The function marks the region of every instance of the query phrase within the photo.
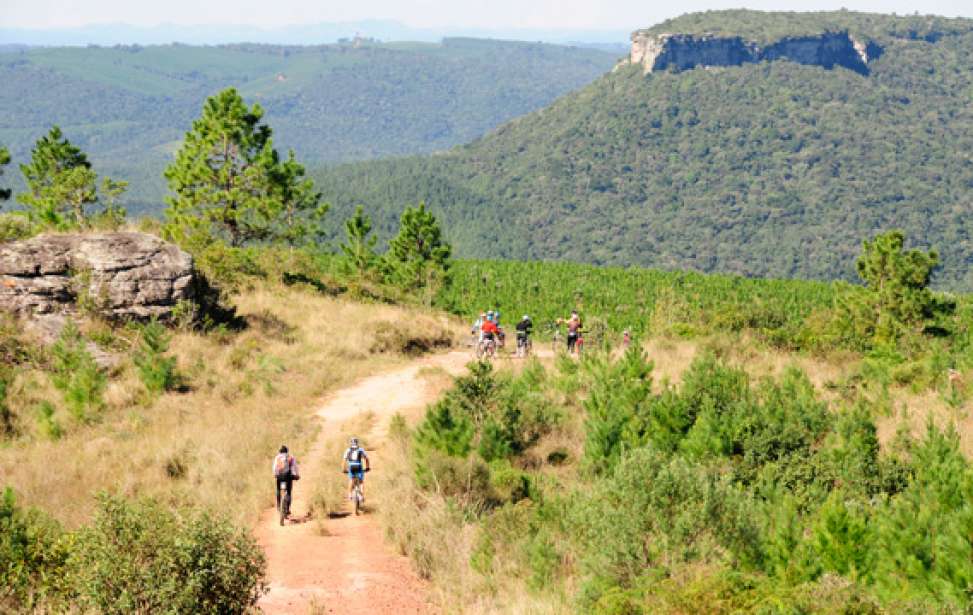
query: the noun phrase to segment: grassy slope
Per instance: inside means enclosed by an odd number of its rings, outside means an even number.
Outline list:
[[[292,47],[245,45],[213,47],[173,46],[39,49],[0,55],[0,143],[10,146],[17,164],[27,158],[31,144],[54,123],[59,123],[69,138],[88,151],[101,171],[132,181],[132,196],[139,206],[158,207],[165,186],[161,177],[166,160],[198,114],[205,98],[228,86],[236,86],[248,99],[264,105],[279,148],[293,148],[304,162],[319,163],[433,151],[468,141],[506,120],[545,105],[558,96],[590,82],[614,63],[616,55],[601,51],[528,43],[450,39],[441,44]]]
[[[105,490],[129,496],[152,495],[167,501],[202,503],[248,526],[273,501],[268,462],[281,442],[288,442],[299,459],[317,431],[311,416],[323,395],[364,375],[401,362],[395,355],[369,354],[376,323],[421,318],[408,309],[335,300],[296,290],[264,287],[237,296],[239,311],[253,323],[247,331],[224,338],[182,333],[175,336],[171,352],[179,358],[179,371],[188,378],[189,392],[166,394],[148,408],[139,402],[141,387],[131,365],[124,363],[120,376],[114,377],[107,393],[108,407],[100,420],[91,426],[75,425],[62,408],[56,415],[67,433],[59,441],[48,441],[35,431],[32,412],[39,399],[60,400],[42,372],[21,374],[8,401],[17,411],[23,436],[0,449],[0,467],[4,467],[4,484],[14,488],[23,504],[38,506],[71,525],[85,521],[93,508],[95,492]],[[180,478],[169,477],[166,465],[183,464],[185,475]],[[276,319],[295,330],[287,334],[273,323]]]
[[[639,264],[668,269],[694,269],[765,277],[854,278],[853,257],[863,239],[886,227],[903,227],[916,244],[938,248],[944,260],[940,284],[968,290],[973,284],[966,264],[973,254],[964,204],[972,196],[973,172],[967,153],[973,146],[973,117],[968,104],[973,85],[973,22],[962,20],[945,24],[937,42],[887,35],[869,25],[886,47],[869,76],[780,62],[723,69],[643,76],[636,67],[619,70],[542,110],[510,122],[480,140],[440,156],[358,164],[318,173],[319,184],[336,205],[335,224],[359,202],[380,218],[377,226],[387,235],[403,204],[424,200],[442,216],[461,256],[572,260],[615,265]],[[887,17],[885,29],[908,31],[911,20]],[[867,19],[852,13],[847,21]]]

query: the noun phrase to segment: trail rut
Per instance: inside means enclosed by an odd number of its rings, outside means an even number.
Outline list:
[[[261,518],[255,535],[267,554],[269,591],[258,604],[268,614],[333,613],[428,613],[432,610],[426,599],[426,587],[412,570],[408,559],[395,553],[385,544],[378,520],[373,515],[353,516],[325,521],[328,535],[318,533],[315,523],[301,523],[279,526],[275,509],[269,508]],[[291,516],[300,519],[309,511],[308,497],[327,472],[338,472],[340,459],[324,459],[324,448],[331,429],[363,412],[372,412],[377,419],[370,442],[385,436],[389,418],[398,412],[407,413],[434,401],[436,393],[419,372],[424,368],[440,368],[453,375],[460,374],[470,359],[469,352],[453,352],[421,359],[403,368],[366,378],[330,396],[315,415],[323,422],[323,430],[310,451],[299,457],[302,478],[296,484]],[[369,453],[377,472],[382,468],[381,446]],[[381,502],[381,493],[368,492],[368,500]],[[273,479],[268,476],[268,493]]]

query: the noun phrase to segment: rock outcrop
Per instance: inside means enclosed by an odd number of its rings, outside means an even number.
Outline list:
[[[110,319],[167,319],[178,302],[193,298],[195,276],[192,257],[175,246],[150,235],[134,232],[41,235],[28,240],[0,245],[0,309],[26,316],[34,316],[76,312],[80,302]]]
[[[676,34],[652,34],[646,31],[633,32],[629,63],[641,65],[646,73],[668,70],[682,71],[697,67],[730,66],[767,61],[784,60],[831,69],[837,66],[843,67],[865,75],[869,72],[868,63],[881,54],[881,48],[875,44],[859,41],[846,32],[827,32],[817,35],[785,38],[765,46],[736,37]]]

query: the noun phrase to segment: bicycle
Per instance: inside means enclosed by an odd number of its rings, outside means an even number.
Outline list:
[[[527,358],[532,350],[532,341],[530,337],[522,337],[518,335],[517,340],[517,357],[522,358]]]
[[[362,479],[357,476],[353,477],[352,499],[354,506],[354,513],[356,516],[361,514],[364,510],[364,497],[361,489],[362,485]],[[363,471],[367,472],[370,471],[370,468]]]
[[[492,339],[485,339],[482,343],[481,359],[483,357],[491,360],[496,357],[497,344],[496,340]]]
[[[286,519],[290,516],[291,496],[287,487],[287,482],[282,480],[278,485],[277,507],[279,515],[279,522],[280,526],[284,526]]]

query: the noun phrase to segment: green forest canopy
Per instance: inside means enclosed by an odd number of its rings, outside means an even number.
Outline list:
[[[277,147],[284,151],[292,147],[301,159],[315,164],[435,151],[469,141],[509,119],[548,104],[557,97],[590,82],[613,65],[618,55],[604,51],[533,43],[448,38],[440,44],[400,43],[341,44],[304,47],[245,44],[207,47],[180,45],[26,49],[0,54],[0,143],[8,146],[16,164],[26,158],[32,143],[57,123],[72,141],[91,154],[92,162],[107,174],[130,182],[130,210],[159,212],[165,187],[162,172],[206,97],[234,85],[249,102],[259,102],[267,111],[267,120],[275,129]],[[13,172],[8,179],[20,181]]]
[[[334,228],[359,203],[372,213],[379,236],[387,239],[403,205],[423,200],[440,216],[459,257],[559,260],[731,273],[752,276],[855,280],[854,259],[862,240],[886,228],[902,228],[916,245],[938,249],[942,264],[934,284],[955,289],[973,289],[971,221],[968,212],[973,193],[973,107],[973,21],[840,13],[788,15],[732,11],[689,16],[668,24],[703,30],[724,19],[728,29],[746,21],[748,36],[763,29],[776,35],[791,32],[802,22],[811,31],[830,20],[873,34],[884,50],[865,76],[840,68],[832,70],[780,61],[736,67],[643,75],[640,67],[624,67],[541,110],[509,122],[483,138],[442,155],[346,165],[317,172],[318,187],[332,203]]]

